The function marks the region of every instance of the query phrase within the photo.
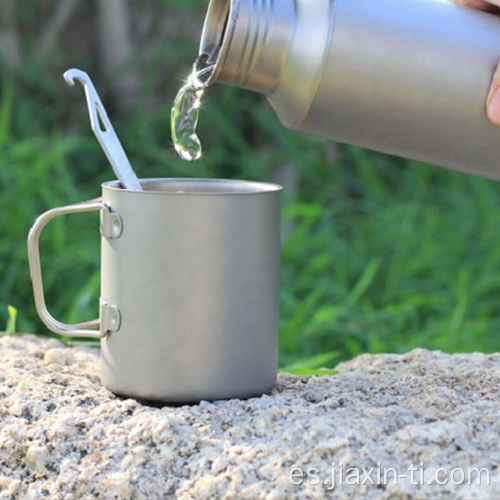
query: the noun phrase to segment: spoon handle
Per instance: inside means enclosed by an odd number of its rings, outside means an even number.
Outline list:
[[[132,167],[108,117],[107,113],[95,88],[88,74],[81,70],[75,68],[67,70],[64,74],[64,80],[71,86],[75,86],[75,81],[79,81],[84,86],[90,117],[91,127],[96,137],[107,157],[113,169],[123,188],[131,190],[142,191],[142,187]]]

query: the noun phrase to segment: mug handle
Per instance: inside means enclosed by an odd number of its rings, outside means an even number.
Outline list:
[[[100,307],[100,319],[93,320],[76,324],[65,324],[55,319],[47,310],[43,288],[39,247],[39,238],[43,229],[51,220],[60,215],[101,210],[105,212],[109,212],[108,208],[100,199],[97,199],[53,209],[46,212],[37,218],[29,233],[28,240],[28,254],[30,270],[36,308],[41,319],[48,328],[59,335],[78,337],[102,338],[112,331],[119,330],[120,317],[118,309],[101,302]],[[101,329],[101,325],[106,326]]]

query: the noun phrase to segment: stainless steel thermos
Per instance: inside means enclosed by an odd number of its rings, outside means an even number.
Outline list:
[[[200,53],[208,53],[215,68],[210,81],[234,85],[266,94],[284,125],[300,131],[384,152],[427,162],[486,177],[500,179],[500,129],[489,122],[485,112],[485,102],[490,83],[500,56],[500,17],[466,8],[444,0],[211,0],[201,38]]]

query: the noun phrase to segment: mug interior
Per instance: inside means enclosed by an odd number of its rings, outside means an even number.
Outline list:
[[[140,182],[144,191],[132,191],[136,194],[157,192],[157,193],[211,195],[246,194],[278,191],[282,190],[282,186],[276,184],[239,180],[217,179],[199,179],[177,178],[156,178],[152,179],[141,179]],[[103,184],[104,187],[117,190],[124,191],[119,181],[111,181]]]

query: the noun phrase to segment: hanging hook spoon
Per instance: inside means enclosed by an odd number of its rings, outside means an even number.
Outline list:
[[[73,86],[77,80],[84,86],[90,117],[91,127],[96,137],[107,157],[111,165],[123,188],[133,190],[142,191],[141,185],[111,124],[106,111],[94,86],[88,74],[81,70],[75,68],[67,70],[64,74],[64,79],[68,85]]]

